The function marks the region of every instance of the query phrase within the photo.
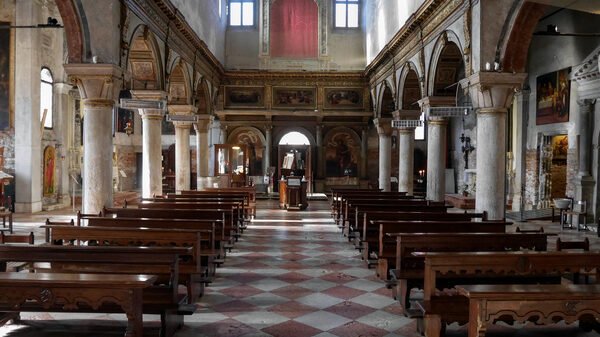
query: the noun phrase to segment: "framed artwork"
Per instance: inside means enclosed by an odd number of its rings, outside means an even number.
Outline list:
[[[0,29],[0,130],[4,130],[10,127],[10,64],[9,59],[10,61],[11,29]],[[0,22],[0,25],[8,25],[8,23]]]
[[[316,109],[316,88],[312,87],[298,88],[274,87],[272,97],[273,101],[272,104],[273,108],[305,109]]]
[[[327,109],[363,109],[363,88],[324,88],[325,95],[324,108]]]
[[[537,77],[536,88],[536,125],[569,122],[570,91],[570,82],[569,77],[570,67],[547,74],[542,75]]]
[[[225,86],[224,95],[224,108],[265,108],[264,96],[265,97],[264,91],[265,91],[264,87],[260,86],[255,87],[249,86]]]
[[[55,158],[56,160],[55,148],[51,146],[47,146],[44,150],[43,159],[43,165],[44,169],[43,174],[43,196],[52,196],[55,192],[54,188],[55,184]]]

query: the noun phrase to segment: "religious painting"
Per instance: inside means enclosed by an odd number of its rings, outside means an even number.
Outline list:
[[[274,87],[272,96],[273,102],[272,103],[273,108],[300,109],[316,109],[316,88],[311,87],[301,88],[294,88]]]
[[[325,96],[324,109],[363,109],[363,88],[325,88]]]
[[[568,136],[566,135],[557,135],[552,138],[552,148],[553,160],[555,160],[559,159],[566,160],[568,152]]]
[[[10,29],[0,29],[0,130],[4,130],[10,127],[10,90],[9,92],[10,84],[10,42]],[[0,25],[9,25],[6,23],[0,23]]]
[[[264,99],[264,87],[227,86],[226,85],[224,93],[224,104],[225,108],[264,108],[265,104]]]
[[[117,110],[116,127],[116,131],[123,133],[128,133],[128,135],[133,134],[134,126],[134,112],[128,109],[118,108]]]
[[[360,156],[360,143],[348,132],[341,131],[334,134],[327,140],[325,152],[326,168],[326,177],[340,177],[344,176],[355,177],[358,175],[358,164]]]
[[[260,131],[243,128],[237,133],[237,129],[229,140],[230,144],[236,144],[245,145],[248,152],[246,157],[248,158],[248,175],[252,176],[263,175],[262,162],[264,154],[264,145],[262,139],[258,133]]]
[[[55,161],[56,159],[55,148],[51,146],[47,146],[44,150],[43,159],[43,196],[49,196],[55,194]]]
[[[570,83],[569,76],[570,68],[567,68],[547,74],[545,74],[537,77],[536,90],[536,125],[569,122],[570,91]]]

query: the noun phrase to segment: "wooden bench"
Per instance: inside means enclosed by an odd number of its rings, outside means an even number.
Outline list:
[[[3,282],[2,286],[11,286],[16,279],[22,284],[15,288],[3,288],[2,294],[17,294],[17,296],[0,297],[0,311],[15,313],[17,318],[20,311],[42,311],[127,312],[129,320],[135,319],[136,337],[141,329],[141,313],[161,315],[161,336],[172,336],[183,323],[182,315],[194,313],[195,308],[185,304],[186,295],[178,294],[179,256],[191,254],[192,248],[178,247],[118,247],[96,246],[91,247],[39,245],[35,246],[0,245],[0,270],[5,271],[4,266],[12,262],[24,262],[31,265],[35,273],[22,273],[2,272]],[[127,294],[134,296],[135,313],[131,314],[127,310],[133,310]],[[38,299],[35,303],[31,301],[23,304],[24,298]],[[117,306],[102,302],[111,302],[111,298],[116,301]],[[50,290],[41,292],[39,287]],[[53,291],[52,286],[60,287]],[[144,274],[155,275],[150,278]],[[7,314],[5,317],[15,318]]]
[[[222,264],[223,252],[223,226],[222,222],[217,220],[189,219],[170,219],[148,218],[129,218],[119,217],[115,218],[103,217],[87,217],[88,226],[97,227],[140,228],[139,227],[155,229],[178,229],[199,230],[204,234],[208,235],[208,239],[202,241],[201,252],[200,250],[201,265],[207,267],[207,276],[215,276],[215,268],[217,264]],[[211,280],[207,278],[207,283]]]
[[[396,237],[401,234],[410,233],[506,233],[506,227],[513,224],[509,222],[499,221],[483,221],[479,222],[459,220],[453,221],[393,221],[377,220],[372,222],[372,226],[379,229],[373,233],[376,236],[372,237],[370,232],[366,239],[364,252],[367,259],[369,253],[375,253],[377,262],[377,275],[384,280],[389,280],[389,271],[396,265],[397,253],[397,242]]]
[[[196,197],[197,196],[211,195],[224,196],[238,196],[240,195],[244,197],[245,206],[249,211],[249,216],[256,216],[256,189],[253,187],[248,187],[244,188],[231,188],[209,189],[200,191],[190,190],[181,191],[179,195]],[[173,194],[167,194],[167,197],[169,197]]]
[[[446,323],[457,322],[464,325],[469,319],[469,310],[468,299],[452,290],[457,284],[535,284],[535,287],[546,287],[539,284],[549,283],[561,284],[561,276],[581,270],[594,270],[598,273],[600,266],[600,252],[574,252],[517,251],[513,252],[414,252],[414,256],[424,259],[424,294],[422,302],[418,302],[420,309],[424,314],[424,329],[427,337],[437,337],[441,335]]]
[[[537,325],[554,323],[560,319],[569,324],[579,320],[581,325],[591,322],[597,326],[596,322],[600,319],[600,285],[575,285],[562,284],[558,285],[463,285],[457,286],[458,294],[467,298],[469,302],[468,337],[485,337],[488,325],[498,320],[510,317],[511,322],[532,322]]]
[[[368,196],[372,196],[377,195],[385,197],[406,196],[406,192],[384,192],[380,189],[375,190],[359,189],[357,190],[332,190],[332,214],[337,222],[341,217],[343,207],[345,200],[349,197]]]
[[[491,251],[517,251],[521,249],[527,249],[539,251],[547,251],[547,238],[553,234],[545,234],[528,233],[521,234],[509,233],[401,233],[396,235],[396,260],[395,269],[390,270],[390,275],[396,282],[397,286],[393,288],[395,297],[399,297],[401,303],[407,311],[409,307],[409,293],[412,288],[423,288],[424,270],[424,258],[420,256],[414,256],[412,252],[468,252]]]
[[[48,242],[53,244],[74,245],[123,246],[191,247],[192,247],[191,255],[183,257],[179,267],[179,278],[181,283],[187,287],[189,303],[194,303],[203,293],[207,268],[201,264],[201,253],[202,241],[208,240],[208,234],[201,230],[140,228],[102,227],[94,227],[90,226],[80,227],[46,225],[41,227],[47,231]]]

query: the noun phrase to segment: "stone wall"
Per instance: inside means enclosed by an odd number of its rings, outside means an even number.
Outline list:
[[[566,196],[571,197],[575,197],[576,187],[576,183],[578,171],[579,166],[577,149],[571,147],[568,151],[567,156],[566,179]]]

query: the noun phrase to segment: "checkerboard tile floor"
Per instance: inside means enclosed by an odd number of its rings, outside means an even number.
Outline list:
[[[309,210],[302,212],[289,212],[279,209],[274,201],[260,201],[257,220],[252,223],[227,257],[225,265],[217,270],[217,277],[198,303],[196,314],[185,317],[185,325],[174,337],[385,337],[417,337],[416,322],[404,316],[401,306],[391,298],[391,291],[385,288],[383,282],[376,278],[372,269],[367,269],[359,254],[341,234],[329,216],[329,205],[326,201],[311,202]],[[115,326],[124,327],[125,321],[123,315],[40,313],[24,313],[25,324],[11,324],[0,328],[0,336],[38,337],[71,336],[122,336],[122,330],[116,332],[105,327]],[[523,328],[499,324],[489,327],[487,337],[578,337],[599,336],[593,332],[586,333],[573,326],[531,327]],[[154,336],[160,318],[144,315],[144,321],[149,335]],[[466,328],[453,325],[446,330],[449,337],[466,337]],[[22,222],[15,225],[19,229],[33,228]]]

